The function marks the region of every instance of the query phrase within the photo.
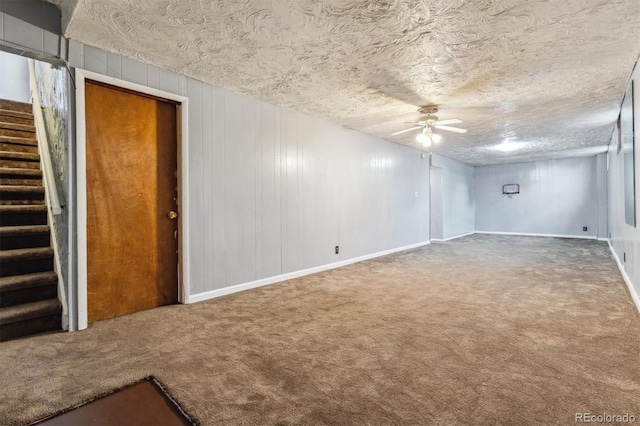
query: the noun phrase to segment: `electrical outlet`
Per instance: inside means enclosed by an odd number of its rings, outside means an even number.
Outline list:
[[[584,231],[582,232],[586,232],[588,229],[588,227],[587,226],[583,226],[582,230]]]
[[[611,233],[609,233],[609,239],[611,239]]]
[[[623,262],[626,262],[626,252],[623,252]]]
[[[335,254],[339,254],[339,247],[337,244],[335,247]]]

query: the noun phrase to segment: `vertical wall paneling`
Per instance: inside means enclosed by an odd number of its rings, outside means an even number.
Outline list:
[[[262,176],[261,182],[262,186],[261,196],[262,200],[262,215],[261,219],[262,237],[262,277],[268,277],[279,275],[281,263],[280,259],[281,251],[280,241],[281,233],[280,208],[280,181],[279,177],[280,165],[278,110],[272,105],[260,102],[261,118]]]
[[[0,73],[2,77],[0,79],[0,98],[25,103],[30,103],[31,95],[29,84],[28,58],[17,55],[0,51]]]
[[[609,159],[609,169],[607,174],[608,190],[608,231],[611,235],[610,244],[622,270],[625,279],[637,308],[640,310],[640,224],[634,227],[627,224],[625,220],[624,179],[624,153],[617,153],[617,143],[618,135],[615,129],[609,145],[608,155]],[[634,71],[631,77],[634,81],[634,137],[635,149],[634,153],[635,175],[635,199],[636,211],[640,206],[640,130],[640,69],[637,62]]]
[[[283,149],[286,145],[282,139],[284,134],[283,127],[285,110],[279,107],[274,107],[274,161],[275,179],[274,183],[275,193],[275,209],[277,217],[276,222],[276,234],[274,252],[275,257],[274,261],[276,269],[279,275],[283,273],[282,261],[283,249],[283,198],[282,183],[286,176],[285,169],[283,165],[284,160]]]
[[[438,167],[430,167],[430,221],[431,225],[430,234],[430,239],[440,240],[444,239],[443,234],[443,215],[442,196],[443,198],[442,189],[442,169]]]
[[[59,31],[51,32],[10,15],[0,12],[0,36],[2,40],[15,47],[27,50],[26,56],[41,59],[46,57],[51,58],[57,58],[64,57],[65,53],[63,48],[62,38],[58,33]],[[58,22],[60,16],[54,16],[50,8],[40,7],[36,5],[25,5],[23,11],[25,13],[39,14],[37,19],[43,23],[43,28],[47,28],[52,29],[54,25]],[[49,5],[52,9],[55,6]],[[24,1],[22,3],[28,3]]]
[[[575,236],[595,238],[598,223],[597,198],[596,157],[583,157],[558,160],[476,167],[476,227],[477,231],[524,233]],[[502,194],[502,184],[515,183],[520,185],[520,193],[510,197]],[[589,230],[583,231],[584,225]]]
[[[59,35],[45,31],[43,31],[43,52],[49,52],[54,54],[54,56],[61,57],[65,57],[65,52],[63,52],[64,42]]]
[[[158,89],[161,90],[172,93],[183,94],[183,77],[173,72],[163,69],[159,69]]]
[[[305,225],[305,204],[303,201],[303,196],[307,189],[304,178],[305,174],[304,154],[306,137],[306,127],[307,123],[304,115],[296,113],[296,129],[297,149],[296,153],[297,173],[297,187],[298,191],[297,198],[297,210],[298,224],[297,249],[299,256],[298,264],[296,267],[297,270],[304,269],[305,250],[305,246],[304,242],[307,237],[307,231],[312,224]]]
[[[215,288],[215,278],[211,272],[210,269],[214,261],[215,242],[213,239],[213,216],[214,200],[213,196],[214,192],[213,187],[214,185],[212,173],[212,151],[214,143],[213,137],[212,106],[213,102],[212,89],[209,85],[201,84],[201,123],[202,131],[201,162],[199,180],[199,186],[201,195],[202,221],[199,225],[203,235],[210,236],[203,241],[202,253],[205,281],[205,288]]]
[[[298,194],[297,181],[297,128],[296,113],[289,110],[283,110],[281,141],[281,150],[283,153],[283,159],[282,202],[283,215],[282,228],[282,273],[292,272],[296,270],[299,264],[299,257],[300,253],[297,249],[297,241],[299,228],[298,219],[297,198]]]
[[[260,136],[264,134],[262,116],[262,102],[253,102],[253,109],[255,134],[253,138],[254,166],[254,183],[255,187],[254,194],[254,201],[255,209],[253,218],[255,230],[255,238],[253,247],[255,258],[255,277],[263,277],[263,223],[262,219],[263,215],[263,196],[264,192],[263,185],[263,178],[265,174],[263,170],[264,163],[262,153],[263,143]]]
[[[210,236],[209,244],[213,246],[213,258],[210,264],[211,269],[210,273],[214,282],[213,289],[219,289],[224,287],[226,282],[226,203],[225,150],[225,101],[224,90],[217,88],[211,88],[211,114],[209,118],[211,122],[211,138],[208,142],[210,146],[209,166],[204,169],[208,171],[205,178],[211,194],[210,221],[212,225],[211,234],[205,234]]]
[[[189,85],[187,89],[187,94],[189,98],[189,158],[202,158],[203,134],[204,120],[202,116],[202,83],[194,80],[189,80]],[[204,234],[200,232],[192,233],[188,230],[191,241],[191,249],[189,262],[191,274],[193,278],[191,292],[201,292],[207,285],[206,278],[206,260],[204,256],[204,247],[207,243]],[[191,190],[190,196],[202,200],[205,185],[202,179],[203,162],[199,161],[192,161],[185,173],[188,173]],[[190,218],[191,226],[196,229],[204,229],[204,214],[195,214]]]
[[[340,259],[360,256],[363,248],[375,238],[376,232],[366,235],[362,234],[362,230],[370,226],[371,222],[375,222],[376,216],[380,217],[380,211],[372,208],[370,204],[370,197],[377,197],[376,193],[383,193],[383,185],[390,184],[394,180],[391,175],[390,182],[382,184],[372,180],[367,175],[369,170],[363,165],[375,155],[376,147],[371,147],[371,151],[363,151],[363,139],[359,133],[349,131],[350,139],[348,143],[345,134],[341,139],[341,145],[346,155],[339,160],[344,171],[341,175],[342,179],[341,186],[339,190],[341,207],[340,224]],[[388,232],[394,232],[393,227],[389,228],[389,223],[383,221],[378,223],[382,229]],[[397,205],[400,210],[405,206]],[[396,147],[390,147],[391,151]],[[363,179],[357,178],[363,175]]]
[[[6,14],[3,14],[3,40],[12,44],[24,47],[31,50],[39,52],[44,52],[44,31],[41,29],[31,24]],[[49,52],[53,54],[58,52]]]
[[[147,68],[147,86],[152,88],[159,89],[160,89],[160,69],[152,65],[148,65]]]
[[[107,75],[115,78],[122,79],[122,56],[118,54],[111,53],[107,53]]]
[[[226,204],[225,219],[226,241],[226,285],[233,285],[242,283],[244,274],[243,243],[242,223],[243,219],[242,168],[243,163],[242,152],[242,96],[234,93],[225,92],[225,171],[226,191],[225,196]]]
[[[121,63],[121,78],[128,81],[138,84],[144,85],[148,85],[147,76],[147,65],[131,59],[122,56]]]
[[[241,213],[242,246],[241,250],[243,266],[242,282],[248,282],[256,280],[256,167],[255,136],[255,100],[242,95],[241,102],[242,133],[241,138],[241,186],[240,193],[242,198]]]
[[[90,71],[100,74],[104,75],[108,75],[107,53],[97,48],[85,45],[83,49],[84,53],[83,58],[83,63],[82,67]]]
[[[67,59],[70,65],[76,67],[84,68],[84,62],[83,58],[84,52],[84,46],[80,42],[73,40],[69,40],[69,46],[68,57]]]
[[[330,263],[334,259],[333,248],[337,243],[337,238],[326,230],[334,229],[331,224],[335,222],[336,212],[334,202],[330,200],[332,192],[337,188],[334,184],[330,167],[331,161],[328,157],[332,151],[331,146],[323,148],[321,135],[323,131],[320,121],[309,117],[305,117],[303,127],[308,131],[304,135],[304,146],[301,160],[305,171],[302,176],[302,185],[301,202],[305,207],[302,227],[304,235],[302,239],[303,249],[302,268],[308,268],[316,265]]]
[[[597,188],[596,192],[597,200],[597,237],[600,239],[606,239],[608,236],[608,218],[607,207],[608,199],[607,176],[607,153],[603,153],[596,156],[596,170]]]
[[[415,187],[418,197],[416,205],[413,213],[422,219],[418,221],[418,234],[426,240],[430,240],[430,216],[429,212],[430,208],[430,184],[429,161],[427,157],[423,158],[420,156],[415,159],[415,164],[414,168],[415,172],[413,180],[414,180],[416,187]],[[424,168],[425,173],[421,172]]]

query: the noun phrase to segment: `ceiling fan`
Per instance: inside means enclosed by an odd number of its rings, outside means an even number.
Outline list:
[[[433,129],[436,129],[450,131],[458,133],[467,133],[466,129],[448,126],[451,124],[459,124],[463,121],[459,119],[438,120],[438,116],[434,115],[438,110],[438,106],[422,106],[418,111],[422,114],[425,114],[416,122],[409,122],[406,124],[416,124],[416,126],[394,133],[391,136],[397,135],[419,129],[422,129],[421,133],[417,136],[417,140],[426,146],[429,146],[433,143],[438,144],[442,137],[439,135],[433,133]]]

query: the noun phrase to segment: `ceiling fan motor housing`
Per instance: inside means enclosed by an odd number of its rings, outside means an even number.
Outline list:
[[[435,115],[438,111],[438,107],[434,105],[426,105],[428,106],[423,106],[419,108],[419,112],[424,115],[420,118],[418,123],[423,126],[432,126],[438,121],[438,117]]]
[[[434,115],[427,115],[420,118],[420,124],[432,126],[438,121],[438,117]]]
[[[428,105],[420,107],[418,111],[422,114],[429,115],[433,115],[437,113],[438,111],[438,107],[434,105]]]

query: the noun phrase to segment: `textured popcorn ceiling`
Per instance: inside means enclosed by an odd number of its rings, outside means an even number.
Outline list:
[[[119,53],[220,86],[399,143],[419,147],[412,132],[393,137],[389,135],[410,126],[402,122],[418,119],[417,106],[430,103],[440,104],[440,119],[461,118],[469,132],[463,135],[440,131],[444,139],[434,152],[474,165],[556,158],[602,152],[609,139],[625,87],[640,49],[640,0],[488,0],[348,1],[296,0],[246,1],[138,0],[52,0],[64,6],[67,36],[106,50]],[[501,153],[489,148],[504,141],[525,142],[524,149]]]

